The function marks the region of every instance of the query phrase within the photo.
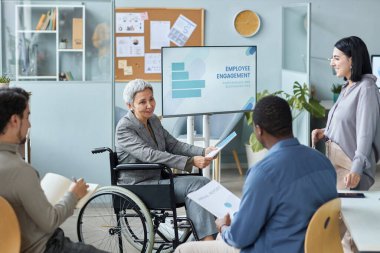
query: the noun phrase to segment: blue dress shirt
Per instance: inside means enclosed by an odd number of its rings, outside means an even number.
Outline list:
[[[240,248],[242,253],[248,252],[263,253],[269,252],[292,253],[304,252],[304,239],[308,223],[315,211],[325,202],[337,197],[336,182],[336,173],[331,163],[324,155],[317,151],[300,144],[296,138],[290,138],[277,143],[270,149],[265,158],[252,167],[247,173],[247,177],[243,189],[243,194],[239,210],[232,219],[231,226],[223,230],[222,237],[226,243],[236,248]]]

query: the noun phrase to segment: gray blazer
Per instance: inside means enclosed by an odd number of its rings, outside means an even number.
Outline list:
[[[161,163],[166,165],[171,168],[184,169],[188,158],[199,155],[203,155],[205,149],[181,142],[167,132],[163,127],[158,117],[154,114],[148,121],[153,131],[157,144],[152,137],[149,132],[139,120],[135,116],[130,110],[126,115],[120,119],[116,127],[115,144],[119,163]],[[156,171],[146,170],[147,171],[124,172],[119,173],[118,183],[123,184],[136,184],[145,181],[158,180],[160,177],[160,173]]]

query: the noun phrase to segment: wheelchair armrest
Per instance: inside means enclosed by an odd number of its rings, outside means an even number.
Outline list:
[[[94,148],[91,152],[94,154],[102,153],[106,151],[110,152],[111,153],[113,152],[112,149],[111,149],[107,147],[101,147],[97,148]]]
[[[202,172],[200,169],[198,173],[176,173],[173,175],[178,176],[203,176]]]
[[[127,164],[121,164],[117,165],[114,169],[116,171],[136,170],[148,170],[146,169],[153,170],[159,170],[163,171],[168,174],[171,178],[173,175],[172,171],[167,166],[163,164],[153,163],[129,163]]]

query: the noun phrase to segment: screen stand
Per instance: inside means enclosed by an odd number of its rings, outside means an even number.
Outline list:
[[[210,145],[210,134],[209,119],[209,115],[203,115],[202,126],[203,124],[203,134],[202,138],[197,138],[194,133],[194,116],[188,116],[187,119],[187,143],[193,145],[194,145],[195,141],[203,141],[203,147],[209,147]],[[211,175],[210,166],[205,167],[207,168],[202,169],[202,175],[210,179],[211,179]],[[193,171],[197,169],[193,169],[192,173],[196,173],[198,171]]]
[[[187,119],[187,143],[193,145],[194,145],[194,116],[188,116]]]
[[[204,146],[205,148],[210,146],[210,134],[209,119],[209,115],[203,115],[202,125],[203,127],[203,136]],[[210,165],[208,166],[202,170],[203,177],[204,176],[208,178],[211,179],[211,176]]]

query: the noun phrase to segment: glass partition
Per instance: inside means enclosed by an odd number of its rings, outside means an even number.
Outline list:
[[[290,4],[282,7],[282,69],[281,73],[282,77],[282,88],[285,92],[293,94],[293,85],[295,81],[299,82],[301,85],[305,83],[310,89],[310,73],[309,69],[310,47],[310,3],[301,3],[299,4]],[[302,112],[293,122],[293,130],[294,134],[302,144],[309,145],[310,139],[310,116],[308,112]]]
[[[12,80],[65,81],[112,81],[112,30],[113,2],[109,0],[87,1],[15,1],[10,0],[1,2],[1,50],[2,54],[1,65],[2,73],[10,76]]]

